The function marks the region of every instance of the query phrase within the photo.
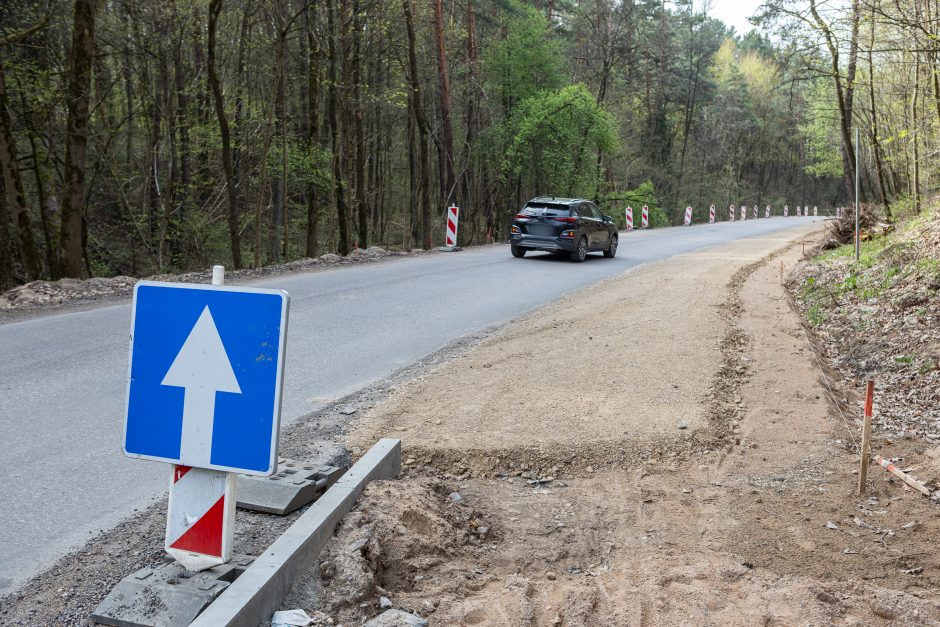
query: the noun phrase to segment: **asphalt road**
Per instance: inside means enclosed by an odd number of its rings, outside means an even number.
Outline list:
[[[609,260],[595,252],[581,265],[537,253],[518,260],[510,256],[508,246],[472,248],[458,253],[399,259],[378,264],[281,276],[251,285],[284,289],[292,295],[282,417],[284,425],[432,353],[460,337],[513,319],[565,294],[642,264],[737,239],[781,230],[816,220],[790,217],[623,233],[617,258]],[[130,303],[77,312],[52,314],[0,325],[0,459],[5,470],[0,487],[0,596],[8,593],[98,530],[105,529],[164,494],[170,477],[166,464],[127,459],[120,452],[126,385]]]

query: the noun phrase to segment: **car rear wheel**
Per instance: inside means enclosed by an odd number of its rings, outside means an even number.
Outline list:
[[[576,250],[570,253],[570,259],[575,262],[583,262],[586,256],[587,252],[587,242],[586,237],[582,236],[579,241]]]
[[[603,253],[606,258],[611,258],[615,257],[617,249],[618,243],[618,235],[615,233],[611,234],[609,246]]]
[[[514,257],[519,258],[523,258],[527,250],[521,247],[515,246],[511,246],[511,252]]]

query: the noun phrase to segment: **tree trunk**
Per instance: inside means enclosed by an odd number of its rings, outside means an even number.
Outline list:
[[[431,235],[430,178],[429,147],[428,142],[430,127],[423,107],[417,65],[416,40],[411,0],[402,0],[404,10],[408,40],[408,60],[412,97],[412,107],[418,134],[418,192],[421,220],[421,233],[423,249],[428,249],[432,247]]]
[[[317,140],[319,132],[319,95],[320,91],[319,44],[314,32],[313,16],[308,5],[305,16],[305,21],[308,51],[307,52],[308,97],[307,128],[306,139],[308,153],[312,155],[318,144]],[[318,252],[319,190],[317,182],[312,182],[307,185],[306,194],[307,221],[305,253],[307,257],[316,257]]]
[[[843,92],[839,50],[835,37],[831,29],[818,12],[816,0],[810,0],[810,9],[817,26],[824,36],[830,54],[831,70],[840,118],[840,130],[843,148],[844,179],[846,186],[848,197],[854,197],[855,162],[854,157],[854,144],[851,136],[852,118],[852,98],[854,87],[850,82],[847,89]],[[853,74],[852,81],[854,81],[854,68],[858,45],[858,0],[853,0],[853,20],[852,39],[850,43],[850,62]]]
[[[886,190],[880,146],[878,120],[874,86],[875,84],[873,60],[873,51],[875,40],[875,10],[873,5],[872,9],[870,46],[868,52],[869,80],[869,97],[871,112],[871,137],[874,156],[880,201],[885,210],[886,216],[889,222],[892,218],[891,211]]]
[[[363,248],[368,248],[368,216],[365,183],[365,138],[363,128],[363,107],[361,97],[361,61],[360,56],[361,50],[360,43],[364,33],[361,24],[359,0],[353,0],[353,25],[354,41],[352,59],[352,74],[354,109],[355,158],[354,173],[356,192],[358,245]]]
[[[329,87],[327,113],[331,133],[333,188],[339,234],[339,240],[337,244],[338,253],[344,256],[349,253],[349,245],[347,223],[347,211],[341,157],[341,138],[338,120],[337,101],[337,63],[335,13],[333,0],[327,0],[329,62],[328,69],[328,77]]]
[[[82,228],[85,188],[85,161],[87,149],[92,65],[95,46],[95,22],[96,0],[75,0],[72,43],[70,56],[67,100],[66,153],[64,171],[64,187],[59,240],[62,274],[67,277],[78,278],[82,275]]]
[[[5,78],[2,65],[0,65],[0,174],[3,180],[3,198],[0,199],[6,206],[4,213],[11,218],[15,225],[21,264],[28,281],[42,277],[42,261],[35,241],[32,223],[26,206],[12,132],[5,85]],[[6,220],[1,216],[0,220]]]
[[[450,111],[450,90],[444,33],[442,0],[434,0],[434,17],[440,88],[441,92],[440,103],[445,163],[444,189],[442,191],[443,203],[446,207],[453,197],[455,181],[454,168],[454,154],[453,135]]]
[[[215,56],[216,52],[216,33],[218,18],[222,9],[222,0],[210,0],[208,26],[208,33],[207,70],[209,86],[213,95],[222,143],[222,153],[223,169],[226,181],[228,201],[228,227],[233,264],[235,269],[243,268],[240,244],[239,225],[240,210],[237,191],[234,179],[232,160],[231,135],[225,111],[221,87],[216,70]]]

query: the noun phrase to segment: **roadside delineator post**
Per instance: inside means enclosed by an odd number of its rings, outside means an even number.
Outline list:
[[[802,217],[802,208],[798,205],[796,208],[796,216],[798,217]]]
[[[692,221],[692,216],[693,210],[691,206],[687,206],[685,213],[685,217],[684,224],[687,226],[691,225]]]
[[[788,205],[784,205],[783,212],[783,217],[788,217],[789,209]]]
[[[771,206],[769,205],[767,205],[765,209],[765,218],[770,218],[771,216]]]
[[[873,399],[874,381],[868,380],[866,386],[866,394],[864,408],[864,417],[861,448],[858,490],[859,495],[865,494],[867,490],[867,474],[870,457],[870,439],[873,408]]]
[[[814,217],[818,217],[818,210],[817,206],[814,206],[813,209],[813,215]]]
[[[625,211],[626,227],[625,227],[627,231],[632,231],[634,228],[634,224],[633,211],[632,207],[628,206]]]
[[[641,227],[645,229],[649,227],[649,208],[645,204],[642,208],[641,219]]]
[[[452,204],[448,209],[445,244],[447,248],[455,249],[457,246],[457,234],[459,215],[459,208]]]
[[[715,223],[716,211],[715,205],[711,204],[709,210],[709,223]]]
[[[730,205],[729,210],[729,222],[731,222],[735,221],[736,210],[735,205]]]
[[[173,464],[168,499],[168,513],[164,546],[168,554],[189,570],[196,572],[224,564],[231,560],[236,500],[235,495],[235,474],[226,472]],[[217,265],[212,268],[212,286],[224,286],[224,266]],[[170,367],[163,384],[170,384],[174,368]]]
[[[746,221],[747,206],[743,203],[740,207],[740,220],[744,221],[745,219]]]

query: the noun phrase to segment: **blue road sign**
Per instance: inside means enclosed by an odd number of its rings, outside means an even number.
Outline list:
[[[268,475],[276,470],[282,379],[289,298],[286,292],[275,290],[141,281],[136,285],[134,293],[123,450],[126,456],[245,474]]]

